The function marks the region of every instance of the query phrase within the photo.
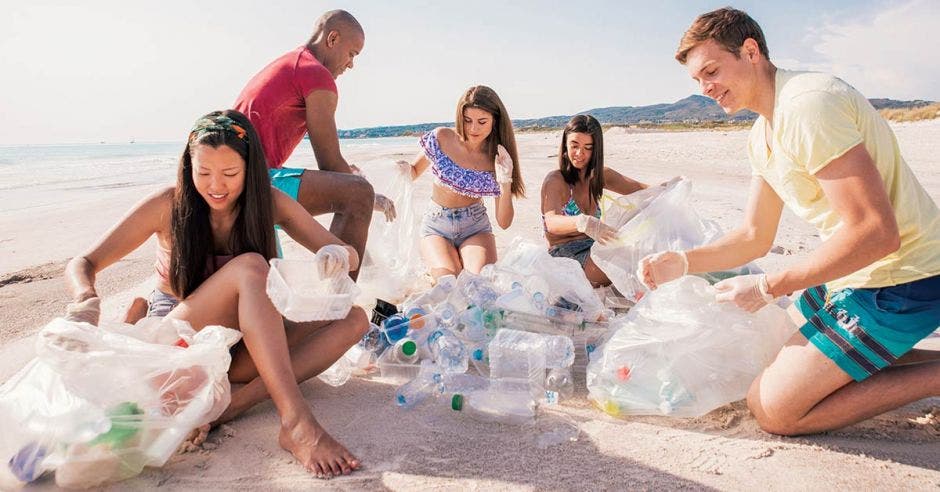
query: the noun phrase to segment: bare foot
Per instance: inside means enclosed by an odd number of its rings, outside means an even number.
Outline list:
[[[196,451],[206,440],[211,429],[210,424],[206,424],[193,430],[181,444],[177,450],[177,454],[182,454]]]
[[[148,302],[146,299],[139,297],[134,297],[125,314],[124,323],[132,324],[136,324],[138,321],[146,316],[149,306]]]
[[[292,426],[282,426],[279,436],[279,444],[286,450],[290,451],[301,464],[319,478],[324,478],[328,479],[341,474],[345,475],[350,473],[360,466],[359,460],[352,455],[347,449],[334,439],[311,417],[300,421]]]

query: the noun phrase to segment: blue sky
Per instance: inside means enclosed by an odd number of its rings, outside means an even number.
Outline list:
[[[679,37],[698,13],[726,5],[728,1],[638,2],[628,1],[552,2],[351,1],[339,3],[303,0],[256,2],[247,0],[134,2],[102,0],[80,2],[35,0],[6,6],[0,21],[0,109],[0,144],[117,141],[180,141],[196,117],[211,110],[229,107],[246,81],[271,59],[307,41],[315,18],[326,9],[344,8],[356,15],[366,30],[366,46],[355,67],[340,78],[339,128],[347,128],[451,120],[457,97],[470,85],[484,83],[499,92],[514,119],[571,113],[598,107],[672,102],[698,90],[672,56]],[[870,97],[940,100],[940,65],[936,61],[940,40],[940,2],[930,0],[892,1],[821,1],[735,2],[763,26],[774,62],[781,67],[828,71],[844,78]]]

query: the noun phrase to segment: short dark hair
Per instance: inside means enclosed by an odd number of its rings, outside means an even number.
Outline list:
[[[698,16],[681,38],[675,57],[681,64],[685,64],[689,52],[698,45],[710,39],[715,41],[725,49],[738,57],[740,48],[746,39],[751,38],[757,42],[761,54],[769,60],[769,52],[763,32],[757,22],[749,16],[746,12],[729,7],[725,7]]]

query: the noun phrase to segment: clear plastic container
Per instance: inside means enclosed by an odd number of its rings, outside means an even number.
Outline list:
[[[266,292],[279,312],[288,319],[299,322],[323,320],[332,320],[345,318],[360,290],[345,272],[326,278],[321,278],[317,266],[318,260],[288,260],[275,258],[270,260],[271,266],[267,280]]]
[[[398,362],[392,359],[391,350],[387,350],[378,357],[376,362],[382,378],[391,379],[391,380],[404,382],[414,379],[418,375],[420,368],[419,364],[412,363],[412,364]]]

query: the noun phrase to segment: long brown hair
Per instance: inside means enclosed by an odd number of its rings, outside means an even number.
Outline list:
[[[603,131],[601,125],[593,116],[586,114],[573,116],[566,125],[562,134],[559,155],[559,169],[566,183],[572,186],[579,181],[579,171],[571,162],[567,154],[567,138],[570,133],[580,133],[592,135],[592,148],[591,157],[585,169],[585,178],[589,183],[589,192],[595,203],[599,202],[604,190],[604,164]]]
[[[210,112],[197,121],[197,129],[191,133],[179,162],[177,184],[173,200],[171,220],[171,249],[169,271],[169,281],[174,293],[181,299],[191,294],[209,275],[208,267],[213,255],[213,240],[209,206],[196,189],[193,179],[192,148],[198,144],[215,148],[224,145],[238,153],[246,163],[244,189],[236,201],[235,209],[236,217],[228,242],[232,254],[237,255],[249,252],[260,253],[266,260],[276,256],[272,193],[266,163],[259,138],[250,122],[242,113],[232,110]],[[205,129],[206,121],[211,125]]]
[[[498,145],[502,145],[506,149],[513,161],[511,192],[514,197],[525,197],[525,188],[521,176],[519,159],[511,120],[505,107],[499,97],[494,90],[486,86],[479,85],[472,87],[465,92],[458,102],[456,113],[456,131],[463,139],[467,138],[466,130],[464,126],[464,111],[468,108],[477,108],[490,113],[493,117],[492,129],[485,143],[485,151],[492,160],[496,158]]]

